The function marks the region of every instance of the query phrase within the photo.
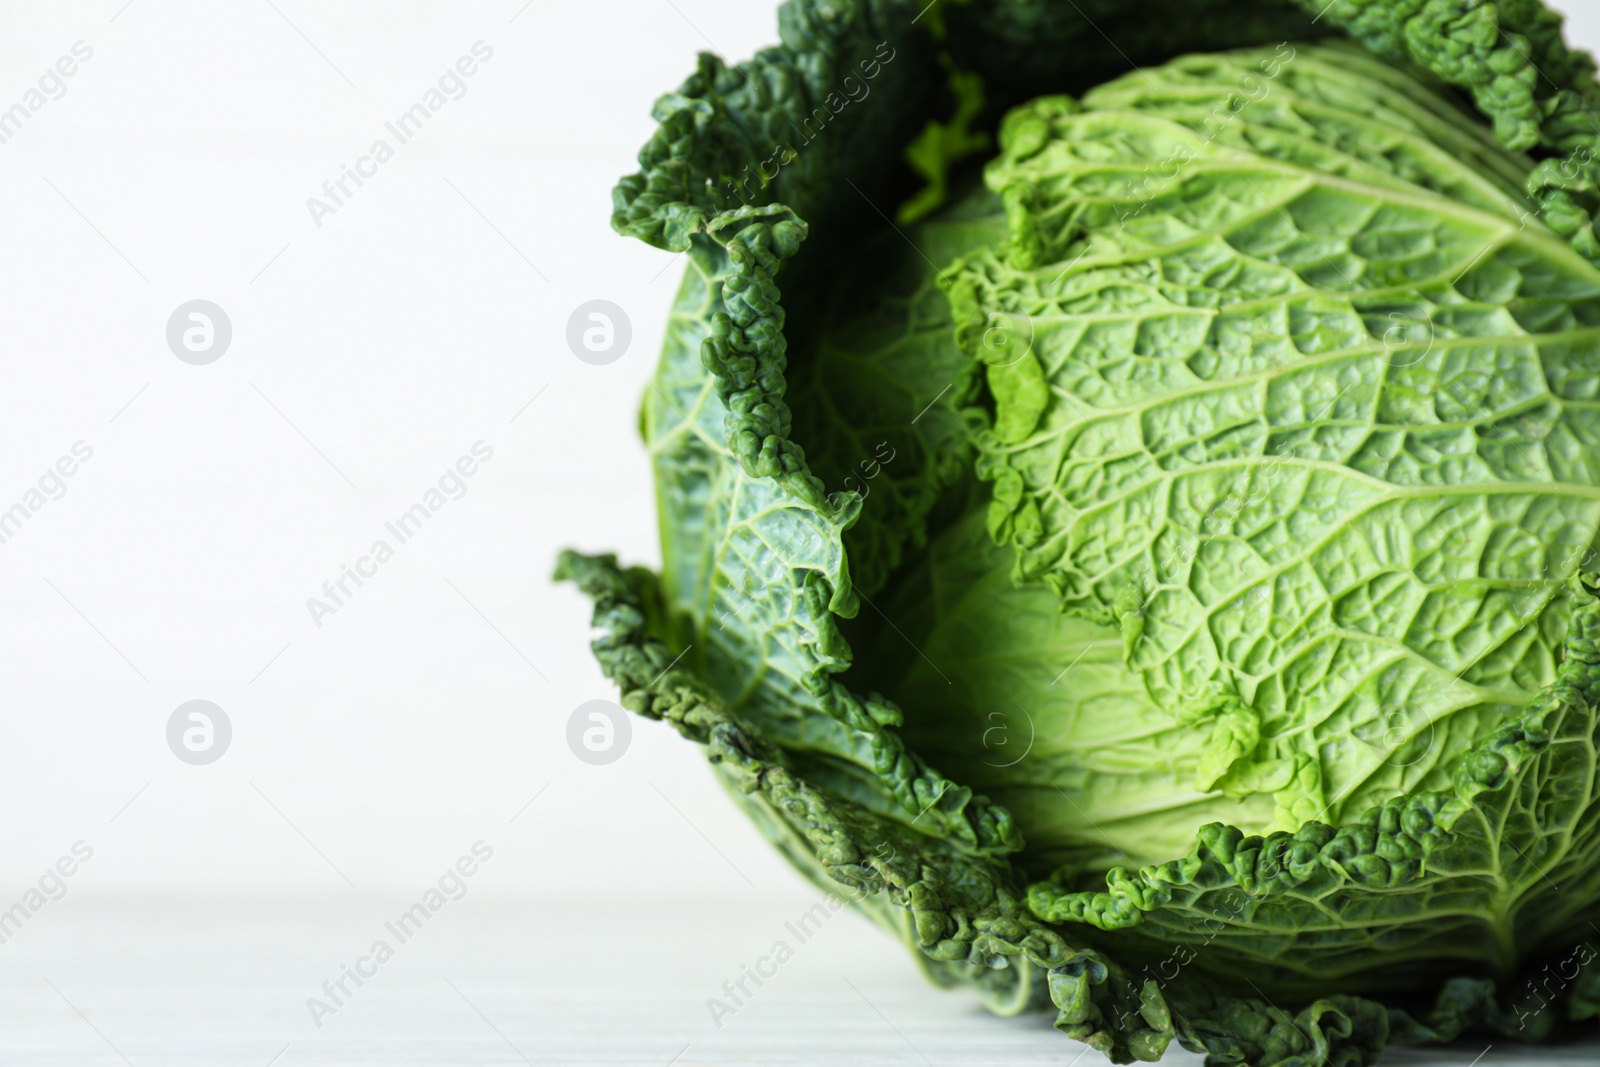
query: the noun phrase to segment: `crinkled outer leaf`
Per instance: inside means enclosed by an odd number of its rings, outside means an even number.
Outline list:
[[[1384,79],[1362,80],[1372,62],[1340,51],[1191,59],[1092,91],[1082,105],[1046,97],[1008,118],[1005,154],[988,171],[1025,239],[977,254],[946,279],[958,306],[979,323],[1000,312],[1023,317],[1053,393],[1047,410],[1028,405],[1026,438],[1006,434],[1008,395],[996,389],[997,431],[981,438],[980,472],[995,483],[990,530],[1019,549],[1019,574],[1048,582],[1077,613],[1123,630],[1149,693],[1163,706],[1237,734],[1223,706],[1249,707],[1259,719],[1258,783],[1277,782],[1277,829],[1365,809],[1389,796],[1446,785],[1460,756],[1552,678],[1568,606],[1564,590],[1600,529],[1593,366],[1600,339],[1600,275],[1537,223],[1518,222],[1504,193],[1454,161],[1474,148],[1466,121],[1407,100]],[[1226,107],[1232,87],[1256,77],[1264,98],[1236,113]],[[1250,767],[1235,767],[1224,788],[1250,793]]]
[[[656,103],[661,126],[615,194],[615,228],[664,248],[690,252],[691,263],[643,424],[657,467],[665,565],[660,582],[602,559],[566,556],[561,569],[597,599],[597,655],[632,709],[670,721],[707,750],[764,830],[808,873],[860,888],[858,904],[918,947],[939,980],[974,985],[1007,1011],[1049,996],[1060,1028],[1121,1060],[1157,1058],[1173,1037],[1225,1064],[1369,1063],[1388,1040],[1444,1040],[1489,1018],[1489,983],[1445,983],[1433,1008],[1415,1013],[1348,996],[1291,1004],[1294,1015],[1191,974],[1135,977],[1110,956],[1041,925],[1017,904],[1019,835],[1007,812],[934,770],[900,740],[898,706],[839,683],[851,656],[838,628],[921,547],[960,492],[972,398],[984,382],[914,335],[933,329],[930,272],[967,249],[952,247],[928,259],[934,231],[915,232],[906,243],[930,268],[869,316],[900,323],[901,342],[862,346],[817,335],[846,255],[915,185],[901,165],[903,150],[928,123],[958,119],[942,57],[980,78],[995,110],[1050,92],[1082,91],[1132,64],[1155,64],[1182,52],[1347,32],[1393,63],[1414,62],[1471,94],[1507,140],[1549,148],[1581,144],[1595,100],[1587,57],[1566,52],[1539,4],[1336,4],[1313,22],[1322,3],[1219,0],[1131,4],[1116,0],[984,0],[936,7],[895,0],[791,0],[779,14],[782,44],[733,69],[705,55],[695,76]],[[839,446],[805,390],[833,390],[826,368],[810,363],[789,385],[790,340],[798,358],[827,363],[827,350],[883,352],[843,420],[860,420],[856,439]],[[1558,172],[1537,187],[1548,226],[1583,249],[1593,200]],[[1553,81],[1529,81],[1485,35],[1485,24]],[[879,434],[910,401],[920,411],[903,450]],[[949,389],[910,368],[917,346],[949,374]],[[985,241],[971,222],[991,209],[962,205],[973,214],[948,232],[956,243]],[[1573,1015],[1597,999],[1587,980],[1573,983]],[[867,486],[842,481],[869,459],[880,464]],[[882,441],[897,457],[860,456],[854,445]],[[1017,378],[1011,394],[1038,400],[1038,389]]]
[[[1111,1022],[1119,1011],[1141,1011],[1140,995],[1116,967],[1091,950],[1075,949],[1029,913],[1003,859],[964,848],[959,842],[926,833],[816,785],[791,765],[791,754],[739,723],[712,686],[698,677],[659,635],[667,624],[665,604],[654,574],[639,568],[620,570],[612,556],[588,557],[566,551],[560,561],[556,577],[574,581],[595,601],[595,653],[605,674],[619,686],[624,706],[646,717],[668,722],[686,737],[703,745],[722,776],[742,797],[759,824],[801,869],[835,892],[843,892],[920,951],[931,975],[944,983],[976,985],[995,1007],[1015,1011],[1036,1002],[1047,988],[1068,990],[1071,1033],[1109,1051],[1124,1050],[1129,1039],[1165,1045],[1172,1028],[1155,998],[1148,1023]]]
[[[1053,702],[1036,777],[1008,773],[993,789],[1017,810],[1030,837],[1063,848],[1096,835],[1135,861],[1148,857],[1149,818],[1115,788],[1166,775],[1161,816],[1187,816],[1216,797],[1271,795],[1273,814],[1241,806],[1230,823],[1208,825],[1185,860],[1110,869],[1102,892],[1079,888],[1084,857],[1031,893],[1037,914],[1173,944],[1203,943],[1206,966],[1242,968],[1302,997],[1327,989],[1407,989],[1446,960],[1508,976],[1525,956],[1569,939],[1600,900],[1593,721],[1580,700],[1553,696],[1573,653],[1571,584],[1600,527],[1593,453],[1599,411],[1571,380],[1592,377],[1600,348],[1600,273],[1539,225],[1518,223],[1497,185],[1456,164],[1474,149],[1468,124],[1344,49],[1197,57],[1097,88],[1080,103],[1047,97],[1010,115],[988,181],[1013,213],[1011,246],[976,253],[944,277],[962,316],[1022,316],[1052,395],[1024,440],[1005,434],[1007,393],[995,390],[996,430],[979,436],[979,471],[995,483],[989,530],[1017,548],[1016,571],[1050,586],[1071,612],[1120,632],[1149,704],[1122,698],[1114,726],[1037,683],[980,692]],[[1107,825],[1038,800],[1020,807],[1017,788],[1065,785],[1105,803]],[[1259,103],[1229,111],[1230,87],[1253,75],[1263,82]],[[992,597],[960,620],[978,628],[1016,601]],[[1123,754],[1131,740],[1165,756]]]
[[[814,469],[840,477],[831,492],[809,466],[768,478],[753,475],[736,459],[749,370],[727,355],[758,290],[774,314],[781,317],[768,265],[778,260],[771,230],[795,224],[753,216],[721,246],[697,241],[672,319],[657,378],[646,397],[643,427],[654,460],[663,537],[663,590],[685,654],[725,698],[732,712],[793,752],[819,780],[881,813],[980,852],[1005,853],[1021,847],[1008,813],[934,771],[893,730],[902,714],[891,702],[852,692],[832,676],[846,668],[850,655],[835,618],[860,608],[851,567],[866,569],[869,585],[880,582],[905,545],[917,542],[940,485],[966,469],[971,453],[956,406],[972,387],[970,363],[946,341],[952,322],[927,265],[902,245],[876,244],[860,250],[862,271],[897,275],[876,311],[865,311],[844,298],[835,308],[836,323],[809,354],[796,394],[810,399],[800,408],[832,445]],[[966,218],[927,224],[914,232],[931,248],[948,254],[994,238],[1004,226],[991,199]],[[851,368],[882,382],[881,390],[853,393],[835,380]]]

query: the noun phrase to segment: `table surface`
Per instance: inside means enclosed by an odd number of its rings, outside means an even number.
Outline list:
[[[0,1063],[89,1066],[251,1067],[344,1064],[604,1064],[685,1067],[697,1065],[1077,1065],[1095,1067],[1103,1058],[1053,1031],[1045,1017],[1002,1019],[987,1015],[968,995],[931,988],[892,941],[851,912],[840,912],[801,944],[785,928],[813,902],[802,897],[756,902],[653,901],[643,892],[610,900],[510,900],[468,896],[447,903],[402,944],[386,926],[414,901],[355,897],[334,901],[183,902],[63,900],[49,903],[0,950]],[[1539,1051],[1478,1038],[1451,1048],[1394,1053],[1385,1064],[1567,1067],[1600,1063],[1600,1041]],[[707,1002],[782,939],[795,951],[734,1013],[714,1021]],[[395,948],[392,960],[362,966],[374,975],[336,1006],[320,989],[382,938]],[[1202,1058],[1173,1049],[1166,1064],[1199,1067]],[[315,996],[333,1010],[315,1022],[307,1001]]]

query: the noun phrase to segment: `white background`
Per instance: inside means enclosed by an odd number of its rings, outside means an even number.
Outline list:
[[[749,943],[697,962],[724,977],[814,896],[719,793],[696,750],[662,727],[635,720],[632,748],[613,766],[588,767],[566,749],[566,718],[583,700],[614,696],[589,657],[588,602],[548,580],[558,548],[571,545],[652,565],[658,558],[651,487],[634,419],[680,270],[671,257],[609,230],[610,189],[653,130],[650,102],[682,81],[702,48],[740,59],[777,38],[771,5],[703,0],[416,2],[97,0],[0,6],[0,110],[15,102],[80,39],[94,55],[0,152],[0,319],[5,335],[0,412],[0,511],[81,439],[94,456],[0,551],[0,910],[81,839],[95,855],[0,954],[0,973],[19,990],[48,966],[82,967],[87,996],[152,1028],[118,1041],[172,1059],[150,1014],[114,993],[146,972],[93,970],[126,943],[193,960],[165,941],[173,913],[210,914],[207,938],[286,928],[308,942],[243,1063],[308,1033],[302,999],[365,939],[383,900],[413,900],[479,838],[496,849],[468,895],[482,931],[514,915],[601,922],[592,935],[558,942],[603,981],[663,930],[688,954],[722,914],[753,914]],[[319,628],[305,606],[414,502],[478,440],[495,454],[427,527]],[[319,228],[306,205],[413,103],[481,39],[494,54],[430,122]],[[599,368],[576,360],[563,339],[570,312],[597,297],[626,309],[635,341],[621,361]],[[212,699],[231,717],[233,744],[218,763],[189,767],[168,751],[165,723],[177,704]],[[168,315],[196,297],[217,302],[232,319],[232,347],[209,367],[180,363],[165,344]],[[110,1055],[45,991],[32,1058]],[[872,973],[919,981],[892,945],[852,926],[835,937],[838,959],[879,951]],[[706,987],[667,990],[645,982],[630,993],[700,1013]],[[1600,43],[1600,8],[1581,0],[1569,37]],[[323,926],[258,927],[300,906]],[[628,948],[602,918],[627,914]]]
[[[764,4],[612,3],[335,4],[150,0],[104,3],[6,5],[0,48],[0,100],[9,105],[80,38],[95,55],[0,153],[0,318],[7,334],[0,406],[0,508],[11,505],[80,438],[95,455],[0,551],[0,671],[6,697],[0,805],[7,812],[0,887],[30,879],[80,837],[97,849],[72,894],[327,893],[356,890],[410,892],[480,837],[504,843],[483,886],[497,892],[626,892],[646,876],[655,892],[748,891],[650,783],[773,890],[792,882],[713,787],[696,751],[663,728],[637,722],[631,752],[610,768],[580,764],[564,745],[566,716],[585,699],[615,696],[589,656],[588,601],[549,579],[558,549],[571,545],[656,563],[653,498],[635,416],[681,267],[671,257],[610,230],[610,190],[654,128],[649,106],[691,71],[698,48],[745,56],[774,37],[774,12]],[[315,625],[305,602],[371,546],[477,440],[495,457],[336,614]],[[318,229],[305,202],[354,161],[479,39],[495,51],[454,99]],[[633,318],[635,343],[620,362],[599,368],[576,360],[563,340],[569,312],[594,297],[615,301]],[[217,702],[233,721],[232,748],[213,766],[187,767],[166,748],[165,725],[176,705],[196,697]],[[232,347],[209,367],[180,363],[164,339],[168,315],[195,297],[217,302],[233,321]],[[545,785],[549,789],[513,828],[508,819]]]

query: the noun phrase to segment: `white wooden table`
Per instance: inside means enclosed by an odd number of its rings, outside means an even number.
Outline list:
[[[1053,1031],[1045,1018],[997,1019],[980,1010],[969,996],[930,988],[898,947],[854,914],[840,913],[802,945],[784,929],[811,901],[800,897],[760,903],[651,902],[642,892],[602,900],[509,900],[469,894],[447,904],[403,945],[383,926],[413,902],[359,897],[301,902],[209,903],[98,901],[76,896],[50,903],[0,949],[0,1064],[87,1067],[293,1067],[336,1064],[609,1064],[649,1067],[708,1065],[1070,1065],[1092,1067],[1103,1058]],[[780,939],[790,941],[796,953],[731,1016],[715,1026],[706,1002]],[[306,1003],[382,937],[397,949],[392,960],[363,964],[372,975],[316,1027]],[[1600,1065],[1600,1041],[1536,1053],[1498,1042],[1479,1062],[1482,1067]],[[1476,1040],[1450,1049],[1395,1054],[1385,1063],[1468,1067],[1489,1042]],[[1174,1049],[1165,1063],[1197,1067],[1202,1059]]]

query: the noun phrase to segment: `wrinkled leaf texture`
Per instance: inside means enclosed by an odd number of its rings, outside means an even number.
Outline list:
[[[1401,486],[1433,487],[1406,434],[1351,461],[1349,426],[1374,436],[1388,388],[1357,365],[1340,376],[1314,349],[1372,333],[1364,316],[1412,313],[1367,302],[1371,288],[1318,277],[1307,285],[1339,298],[1277,336],[1313,340],[1312,352],[1237,354],[1238,366],[1186,368],[1221,387],[1248,366],[1308,365],[1304,396],[1229,395],[1240,431],[1184,440],[1178,387],[1117,401],[1118,418],[1171,422],[1170,439],[1125,470],[1089,447],[1072,454],[1076,480],[1064,484],[1025,457],[1041,421],[1069,453],[1099,416],[1040,407],[1032,426],[983,428],[981,367],[937,342],[958,324],[932,276],[915,265],[879,282],[892,297],[887,337],[869,345],[855,329],[819,336],[839,261],[877,210],[905,192],[898,150],[950,105],[939,52],[981,76],[996,112],[1049,93],[1082,92],[1123,72],[1186,53],[1342,33],[1387,63],[1436,76],[1475,104],[1504,149],[1533,153],[1526,177],[1473,166],[1481,178],[1432,191],[1454,203],[1461,234],[1436,226],[1435,275],[1492,221],[1509,233],[1461,299],[1505,306],[1530,275],[1545,281],[1600,257],[1592,226],[1600,138],[1591,61],[1561,45],[1558,19],[1539,4],[1416,0],[1287,4],[1048,2],[907,3],[792,0],[780,10],[781,44],[734,68],[711,56],[655,109],[660,127],[616,192],[615,228],[690,259],[642,426],[657,469],[665,564],[662,577],[567,553],[559,570],[596,599],[597,655],[632,710],[667,721],[701,745],[768,835],[820,884],[851,887],[863,908],[915,947],[936,981],[975,986],[998,1011],[1053,1003],[1060,1029],[1122,1061],[1157,1058],[1173,1039],[1221,1064],[1366,1064],[1391,1041],[1449,1040],[1471,1025],[1538,1037],[1600,1008],[1600,979],[1587,969],[1546,1002],[1521,999],[1514,967],[1435,972],[1425,995],[1298,994],[1282,1003],[1181,966],[1172,977],[1150,967],[1150,944],[1193,944],[1224,915],[1238,956],[1257,959],[1268,982],[1304,969],[1293,956],[1325,950],[1335,969],[1360,954],[1433,952],[1488,899],[1519,903],[1564,880],[1522,930],[1505,914],[1495,928],[1540,944],[1595,895],[1595,591],[1579,582],[1547,582],[1543,602],[1564,604],[1565,636],[1499,668],[1519,692],[1520,709],[1493,728],[1476,728],[1453,776],[1390,783],[1407,794],[1372,811],[1263,836],[1210,826],[1186,859],[1113,875],[1109,904],[1026,882],[1011,812],[936,770],[902,739],[900,706],[840,681],[852,658],[839,622],[869,612],[897,567],[924,550],[974,460],[998,489],[992,528],[1022,550],[1018,564],[1103,624],[1121,626],[1140,670],[1192,703],[1183,673],[1201,662],[1226,697],[1246,674],[1292,688],[1285,636],[1261,645],[1217,639],[1200,659],[1174,639],[1173,613],[1128,628],[1131,596],[1172,585],[1156,567],[1119,574],[1113,532],[1092,506],[1111,478],[1129,493],[1168,493],[1189,474],[1282,442],[1329,451],[1367,501],[1331,497],[1338,507],[1405,507]],[[1252,247],[1296,268],[1354,267],[1315,243],[1336,238],[1371,267],[1413,262],[1404,225],[1357,249],[1362,230],[1302,231],[1293,179],[1279,174],[1234,206],[1258,216]],[[992,244],[1035,206],[1017,197],[973,201],[921,225],[913,242],[932,267]],[[980,304],[1002,306],[1020,276],[1096,231],[1092,217],[1059,229],[1035,218],[1033,261],[968,263]],[[1499,480],[1589,484],[1548,450],[1519,458],[1519,427],[1477,436],[1471,458]],[[768,181],[770,153],[887,43],[869,98],[846,105]],[[1540,399],[1513,366],[1480,376],[1425,359],[1414,366],[1497,412]],[[1354,152],[1350,180],[1378,202],[1402,201],[1427,164]],[[1291,537],[1279,575],[1228,573],[1288,597],[1316,585],[1304,572],[1329,563],[1311,537]],[[1319,615],[1359,627],[1382,621],[1405,592],[1368,588],[1365,599],[1327,597]],[[881,389],[830,389],[830,365],[849,365],[851,343],[869,350]],[[1040,362],[1053,396],[1075,399],[1093,359]],[[1570,511],[1531,533],[1543,549],[1571,543],[1589,497],[1573,493]],[[1225,574],[1230,565],[1198,530],[1177,555]],[[1056,906],[1128,920],[1127,932],[1057,923]],[[1105,108],[1161,110],[1125,77]],[[1490,322],[1490,330],[1559,333],[1585,322]],[[1360,789],[1310,782],[1304,796],[1353,803]],[[879,459],[866,500],[843,479]],[[1583,294],[1543,292],[1548,304],[1576,317]],[[1141,233],[1148,261],[1165,262],[1168,235]],[[809,353],[799,380],[787,376],[790,341]],[[1041,382],[992,390],[1033,404]],[[1453,665],[1463,649],[1428,647],[1417,654]],[[1443,916],[1408,943],[1418,909]],[[1120,959],[1122,936],[1160,928]],[[1452,319],[1452,346],[1481,325]],[[1473,421],[1459,411],[1437,421],[1447,431]],[[1550,359],[1537,343],[1512,354]],[[799,440],[830,442],[809,458]],[[1278,158],[1260,142],[1235,147]]]

